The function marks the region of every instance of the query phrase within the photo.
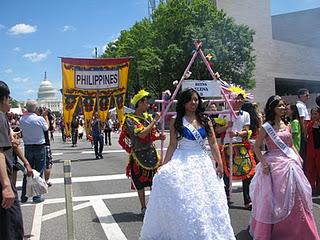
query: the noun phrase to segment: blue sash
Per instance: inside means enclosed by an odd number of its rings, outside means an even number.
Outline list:
[[[191,132],[195,139],[198,144],[199,142],[199,144],[204,151],[207,152],[207,150],[204,140],[201,135],[196,128],[185,119],[185,116],[183,119],[183,125]]]

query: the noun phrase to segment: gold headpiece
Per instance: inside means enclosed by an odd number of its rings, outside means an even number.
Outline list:
[[[131,104],[133,104],[135,106],[137,103],[139,101],[143,98],[147,96],[149,96],[149,92],[148,92],[143,89],[141,90],[135,95],[134,96],[131,100]]]

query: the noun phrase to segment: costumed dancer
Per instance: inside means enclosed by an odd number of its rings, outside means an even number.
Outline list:
[[[146,212],[145,187],[151,187],[153,177],[160,165],[160,159],[155,147],[154,142],[156,140],[165,140],[165,135],[159,135],[156,128],[156,123],[160,117],[159,113],[156,113],[154,120],[151,115],[147,113],[149,106],[148,100],[149,96],[149,91],[141,90],[132,98],[131,102],[135,107],[135,112],[127,114],[121,132],[119,139],[119,143],[129,154],[129,161],[126,170],[126,175],[132,179],[132,189],[137,189],[140,202],[142,215]]]
[[[209,117],[203,114],[204,110],[199,94],[193,89],[189,88],[181,92],[178,101],[176,110],[177,114],[176,118],[172,118],[170,124],[170,143],[164,160],[164,164],[157,173],[154,178],[153,188],[150,197],[140,236],[140,240],[194,240],[198,239],[215,240],[235,240],[234,234],[229,217],[227,201],[224,191],[224,185],[222,180],[223,170],[222,162],[211,121]],[[207,151],[205,141],[207,137],[211,152],[214,159],[213,161]]]
[[[315,240],[319,239],[317,229],[312,212],[312,193],[310,185],[302,170],[302,159],[299,155],[292,142],[292,136],[290,126],[287,126],[283,120],[285,112],[285,105],[283,100],[278,96],[271,96],[267,101],[265,109],[266,121],[262,126],[256,141],[254,148],[255,153],[260,162],[256,167],[256,173],[252,180],[250,188],[250,194],[252,202],[252,210],[250,226],[250,233],[255,240],[269,240],[273,239],[290,240],[294,239]],[[265,140],[268,150],[263,156],[260,148]]]
[[[229,88],[231,95],[235,100],[232,104],[232,106],[237,115],[233,122],[229,114],[219,114],[219,118],[224,120],[227,123],[223,126],[216,128],[216,132],[220,134],[223,133],[226,135],[222,138],[223,147],[222,148],[222,156],[224,167],[225,177],[224,175],[225,188],[229,204],[231,204],[230,193],[230,172],[232,172],[232,179],[237,180],[242,180],[244,205],[246,209],[251,209],[251,202],[249,194],[249,186],[255,171],[255,166],[256,164],[249,140],[252,134],[250,127],[251,122],[249,113],[245,111],[241,110],[241,108],[247,99],[251,98],[250,94],[245,92],[245,90],[240,87],[231,85]],[[229,161],[230,155],[230,144],[232,144],[232,171],[230,171],[230,165]],[[228,129],[232,129],[231,130],[227,132]]]

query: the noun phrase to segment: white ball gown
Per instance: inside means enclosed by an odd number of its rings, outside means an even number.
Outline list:
[[[207,152],[203,151],[200,145],[195,139],[188,129],[184,128],[185,132],[184,136],[178,143],[178,147],[175,151],[171,160],[160,169],[153,179],[153,188],[149,200],[140,236],[140,240],[228,240],[235,239],[229,216],[228,209],[223,180],[218,177],[210,157]],[[204,139],[206,136],[205,128],[200,128],[199,132]]]

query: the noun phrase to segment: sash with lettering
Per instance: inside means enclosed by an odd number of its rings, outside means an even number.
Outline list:
[[[203,150],[203,151],[207,152],[206,146],[204,141],[199,132],[195,129],[193,125],[188,122],[184,117],[183,120],[183,125],[187,128],[188,128],[195,138],[195,139],[199,144]]]
[[[295,160],[297,161],[301,161],[299,157],[292,148],[288,147],[281,139],[277,134],[272,126],[267,122],[262,125],[262,126],[265,130],[269,136],[279,149],[286,155],[290,158]]]

